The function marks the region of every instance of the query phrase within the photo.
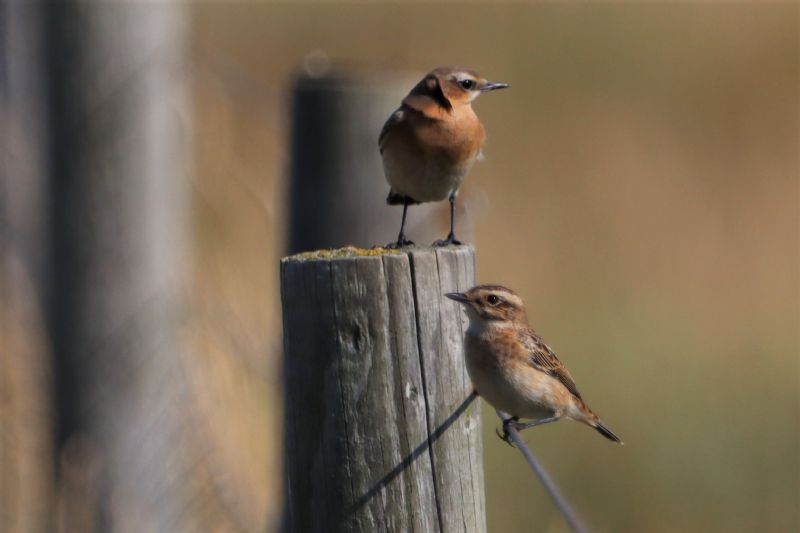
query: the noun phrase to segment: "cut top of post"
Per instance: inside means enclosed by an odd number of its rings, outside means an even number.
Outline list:
[[[401,254],[410,249],[398,249],[378,247],[370,248],[361,248],[353,246],[348,246],[336,249],[324,249],[302,252],[285,257],[281,259],[282,264],[292,262],[303,262],[320,260],[343,259],[350,259],[360,257],[372,257],[390,254]]]

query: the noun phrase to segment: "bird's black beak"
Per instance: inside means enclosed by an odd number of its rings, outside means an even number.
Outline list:
[[[502,89],[510,87],[510,85],[506,83],[494,82],[487,82],[481,89],[482,92],[492,91],[495,90]]]
[[[460,303],[464,304],[469,303],[469,299],[465,294],[456,292],[454,293],[447,293],[444,295],[448,298]]]

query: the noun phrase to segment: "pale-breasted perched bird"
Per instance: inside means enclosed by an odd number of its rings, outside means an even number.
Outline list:
[[[464,305],[470,320],[465,342],[466,366],[476,392],[498,409],[513,416],[508,421],[520,430],[558,420],[567,417],[591,426],[608,439],[621,444],[621,440],[601,422],[584,401],[568,371],[551,350],[529,325],[523,301],[510,289],[495,285],[476,286],[465,293],[448,293],[447,297]],[[533,419],[527,423],[520,423],[519,418]]]
[[[412,243],[405,238],[404,230],[408,205],[450,199],[450,232],[445,240],[437,241],[433,245],[459,244],[454,235],[455,201],[459,187],[480,154],[485,135],[483,126],[471,107],[472,101],[483,92],[506,88],[509,84],[489,82],[472,70],[456,67],[440,67],[427,74],[403,100],[401,106],[387,120],[379,136],[379,146],[386,178],[391,188],[387,200],[390,205],[403,204],[402,221],[397,243],[390,246],[401,247]]]

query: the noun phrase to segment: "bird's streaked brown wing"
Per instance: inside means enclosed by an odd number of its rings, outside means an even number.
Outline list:
[[[531,330],[525,330],[518,333],[518,338],[527,351],[530,364],[539,370],[551,376],[561,382],[576,398],[583,400],[572,377],[550,348],[546,345],[538,335]]]
[[[390,134],[394,128],[402,122],[405,114],[402,108],[399,108],[387,119],[380,133],[378,141],[380,153],[383,153],[384,147]]]

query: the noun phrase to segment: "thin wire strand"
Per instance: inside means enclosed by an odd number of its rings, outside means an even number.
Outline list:
[[[588,531],[579,519],[574,511],[561,493],[553,480],[549,476],[530,449],[523,440],[519,432],[512,425],[508,425],[507,429],[509,437],[515,447],[519,449],[564,518],[571,530],[575,533],[588,533]],[[511,418],[508,414],[500,410],[496,410],[498,415],[504,423]]]

